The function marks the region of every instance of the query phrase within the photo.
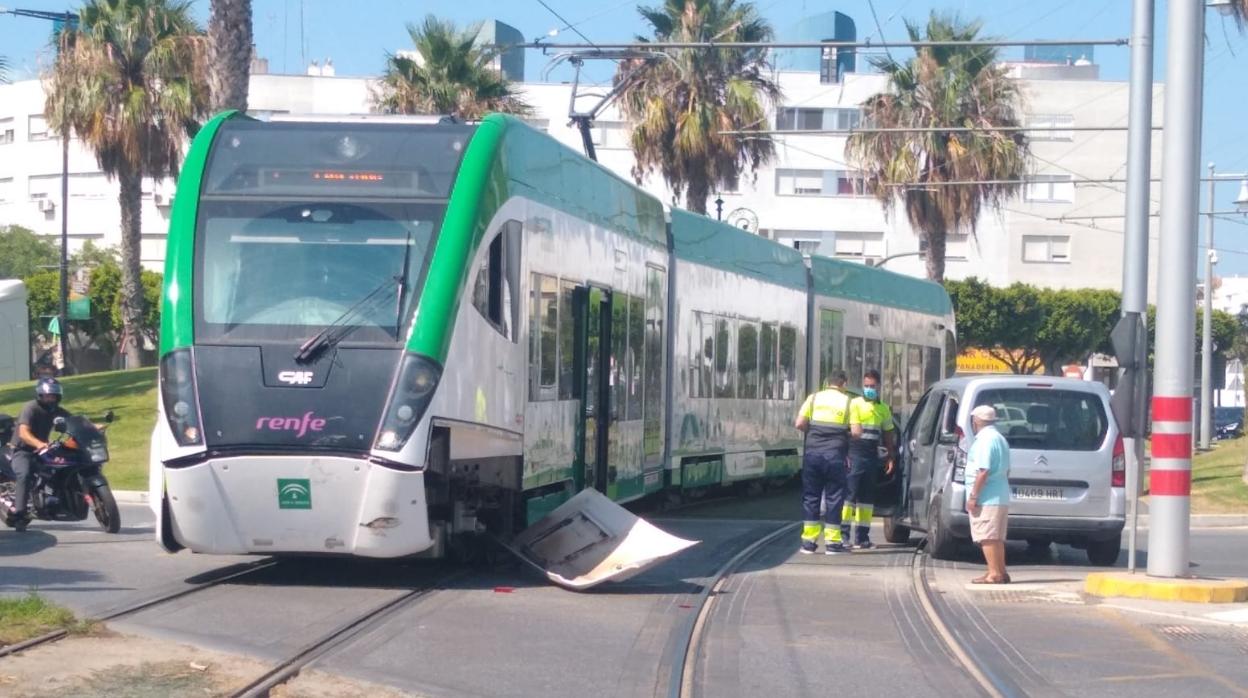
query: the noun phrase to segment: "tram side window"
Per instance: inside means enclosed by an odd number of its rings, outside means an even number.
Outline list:
[[[942,368],[941,353],[940,349],[931,347],[924,348],[926,356],[924,364],[924,383],[925,387],[930,386],[941,380]]]
[[[917,404],[923,394],[924,388],[923,348],[916,345],[907,345],[907,404]]]
[[[848,385],[852,390],[860,391],[864,372],[864,340],[860,337],[848,337],[846,341],[846,370],[848,378]]]
[[[796,328],[788,325],[782,325],[779,334],[779,384],[780,392],[779,399],[792,402],[797,396],[797,372],[796,368],[797,336]]]
[[[628,331],[629,297],[622,293],[614,293],[612,297],[611,351],[610,384],[610,417],[613,421],[621,419],[627,413],[628,375],[628,367],[626,361],[628,350]]]
[[[882,344],[881,340],[866,339],[865,342],[864,363],[863,367],[864,371],[873,369],[878,372],[882,372]]]
[[[559,293],[557,279],[534,272],[532,276],[530,330],[530,401],[555,400],[557,384],[557,343]]]
[[[714,323],[715,330],[714,397],[719,398],[730,398],[735,397],[735,374],[730,350],[733,346],[733,321],[722,317],[716,317]]]
[[[741,321],[738,325],[737,360],[738,374],[738,398],[749,399],[758,399],[759,367],[759,345],[758,326],[751,322]]]
[[[775,324],[763,323],[760,335],[759,363],[760,367],[760,398],[765,399],[778,399],[777,380],[777,341],[778,335]]]
[[[713,396],[712,368],[715,354],[715,347],[714,316],[706,313],[697,313],[697,326],[696,369],[695,386],[697,390],[695,397],[708,398]]]
[[[825,383],[833,371],[843,368],[842,343],[844,320],[844,316],[842,312],[821,307],[819,323],[819,379],[821,384]]]
[[[905,399],[904,388],[904,369],[905,345],[893,342],[885,342],[884,367],[882,374],[882,400],[895,409],[899,408]]]
[[[662,455],[663,430],[664,330],[664,315],[666,311],[666,294],[665,271],[659,267],[647,266],[644,354],[645,379],[644,383],[643,438],[643,455],[647,458]]]
[[[517,298],[514,289],[517,284],[519,267],[519,247],[521,224],[513,220],[505,223],[490,243],[478,269],[473,288],[473,305],[487,322],[502,335],[514,342],[517,338],[514,330],[518,312]]]
[[[559,319],[558,334],[558,400],[574,399],[575,380],[573,343],[574,339],[573,297],[575,286],[571,281],[563,280],[560,284],[558,306]]]
[[[641,420],[643,409],[643,380],[645,368],[644,355],[644,329],[645,325],[644,300],[641,296],[628,296],[629,309],[628,326],[628,338],[626,367],[628,371],[628,406],[625,419],[629,421]]]

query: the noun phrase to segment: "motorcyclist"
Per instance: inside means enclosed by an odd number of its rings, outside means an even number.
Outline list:
[[[17,428],[11,442],[13,452],[11,463],[15,480],[15,494],[13,507],[6,515],[6,523],[13,525],[29,523],[31,517],[27,511],[27,492],[30,474],[36,462],[36,457],[47,449],[55,419],[61,417],[67,419],[72,415],[59,405],[63,395],[63,387],[54,377],[39,379],[35,387],[36,399],[24,405],[17,420]]]

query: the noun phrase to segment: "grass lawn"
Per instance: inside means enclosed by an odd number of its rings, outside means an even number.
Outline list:
[[[1196,455],[1193,460],[1192,487],[1192,511],[1197,514],[1248,513],[1248,486],[1242,479],[1248,455],[1248,436],[1237,439],[1217,442],[1214,450]]]
[[[116,421],[108,428],[107,435],[110,451],[110,461],[105,467],[104,472],[114,490],[147,490],[149,445],[157,408],[156,367],[128,371],[106,372],[62,379],[65,392],[63,406],[74,414],[82,414],[97,421],[110,409],[114,411]],[[16,417],[23,404],[34,397],[33,382],[0,385],[0,412]]]
[[[76,629],[79,625],[70,610],[49,603],[33,592],[23,597],[7,598],[0,598],[0,646],[17,643],[57,629]]]

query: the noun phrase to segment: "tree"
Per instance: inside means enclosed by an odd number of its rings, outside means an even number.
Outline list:
[[[78,26],[61,31],[58,56],[47,78],[46,112],[52,130],[71,128],[95,154],[102,170],[119,181],[121,217],[121,303],[128,365],[139,366],[142,357],[138,343],[145,307],[140,264],[141,218],[141,182],[144,177],[159,179],[177,175],[184,140],[193,134],[207,113],[206,40],[191,16],[189,2],[174,0],[88,0],[79,13]]]
[[[59,248],[50,241],[21,226],[12,226],[0,226],[0,279],[24,279],[49,267],[56,267],[59,263]]]
[[[419,58],[388,54],[385,71],[378,87],[372,95],[374,103],[384,112],[402,114],[446,114],[465,120],[476,120],[491,112],[526,114],[532,110],[519,96],[512,84],[492,65],[499,53],[494,49],[481,48],[477,42],[481,25],[473,25],[461,31],[452,23],[428,14],[419,27],[409,23],[406,28]]]
[[[1021,133],[984,130],[966,132],[916,131],[861,132],[851,135],[846,145],[849,158],[863,173],[867,190],[879,200],[888,216],[899,199],[908,220],[926,246],[924,252],[928,279],[944,281],[946,235],[963,230],[974,234],[983,206],[998,208],[1017,193],[1029,159],[1029,146]],[[947,127],[990,129],[1021,125],[1022,97],[1019,86],[998,63],[996,48],[978,47],[923,47],[904,64],[885,57],[871,61],[888,77],[888,89],[863,102],[864,122],[873,127],[896,129]],[[980,39],[981,22],[932,13],[924,29],[908,20],[906,24],[911,41],[968,41]],[[980,182],[976,184],[947,184],[951,182]]]
[[[780,87],[768,75],[771,69],[766,49],[761,49],[672,50],[651,59],[622,60],[614,81],[624,87],[619,109],[633,125],[630,143],[636,161],[632,174],[639,185],[646,175],[658,170],[677,198],[684,194],[686,209],[705,215],[711,190],[737,181],[743,172],[753,172],[774,157],[774,143],[765,135],[768,128],[765,102],[778,103],[781,97]],[[758,42],[772,40],[773,29],[758,13],[753,3],[733,0],[668,0],[660,7],[639,7],[639,12],[652,28],[655,42]],[[751,131],[760,134],[744,138],[724,131]]]
[[[252,47],[252,11],[251,0],[212,0],[208,31],[209,70],[208,77],[211,99],[211,112],[217,112],[231,109],[246,112],[247,106]]]

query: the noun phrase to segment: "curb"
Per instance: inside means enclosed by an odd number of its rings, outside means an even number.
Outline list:
[[[1195,528],[1243,527],[1248,525],[1248,515],[1240,514],[1210,514],[1208,515],[1191,515],[1190,520],[1190,527]],[[1139,526],[1145,527],[1149,526],[1150,515],[1142,514],[1138,516]]]
[[[146,504],[149,500],[149,493],[146,491],[120,490],[113,490],[114,497],[118,503],[137,504]]]
[[[1248,601],[1248,580],[1230,579],[1173,579],[1151,578],[1123,573],[1093,573],[1088,575],[1084,590],[1089,594],[1102,597],[1124,597],[1196,603],[1234,603]]]

